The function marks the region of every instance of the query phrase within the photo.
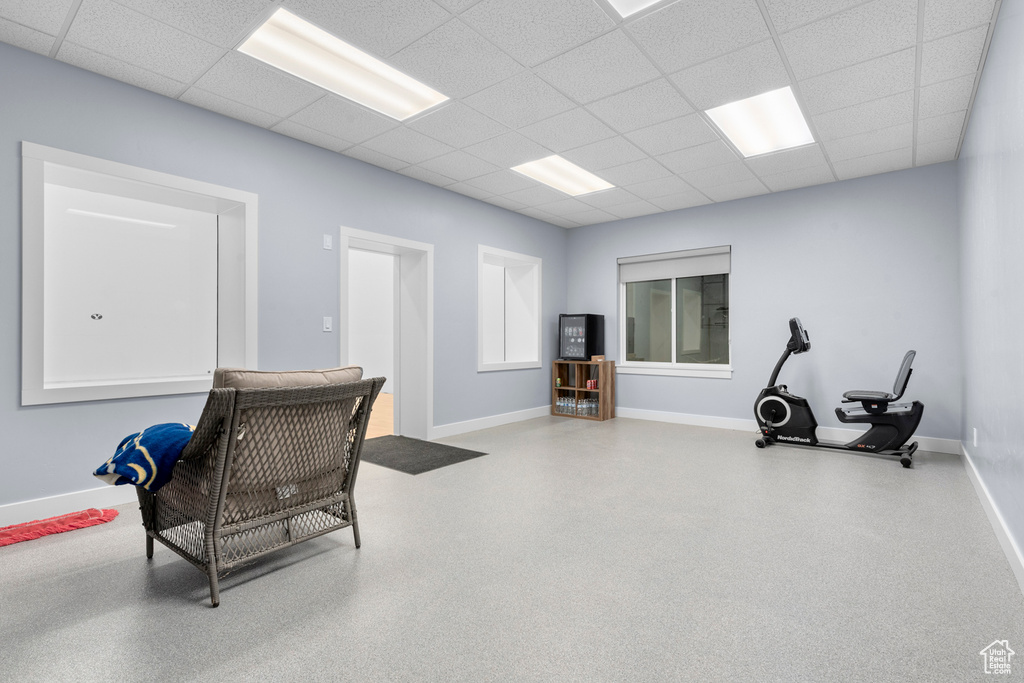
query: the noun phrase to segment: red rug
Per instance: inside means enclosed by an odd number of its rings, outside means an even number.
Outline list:
[[[33,521],[0,528],[0,547],[49,535],[100,524],[111,521],[118,515],[118,511],[113,509],[103,510],[93,508],[79,512],[62,515],[46,519]]]

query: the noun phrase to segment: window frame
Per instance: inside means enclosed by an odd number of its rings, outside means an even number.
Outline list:
[[[704,273],[700,275],[728,274],[731,288],[731,245],[701,249],[695,249],[619,258],[617,262],[618,287],[619,349],[616,369],[618,373],[626,374],[726,379],[732,379],[732,324],[728,327],[729,364],[719,364],[633,361],[627,360],[626,285],[632,282],[645,282],[669,279],[671,296],[670,318],[671,359],[677,356],[678,333],[677,328],[677,279],[697,276],[692,274],[680,274],[666,275],[649,279],[622,279],[621,269],[624,264],[679,260],[724,254],[728,260],[728,270],[714,273]]]
[[[477,274],[478,288],[478,318],[477,322],[478,340],[477,372],[484,372],[541,368],[543,348],[543,291],[543,282],[542,259],[540,258],[480,244],[478,248]],[[510,267],[528,267],[534,271],[535,290],[529,298],[533,308],[533,323],[536,327],[535,356],[531,360],[484,362],[484,347],[485,331],[484,327],[485,307],[484,278],[483,273],[484,265],[497,265],[494,261],[499,261],[503,269]],[[506,310],[503,325],[503,334],[507,334],[508,319]]]

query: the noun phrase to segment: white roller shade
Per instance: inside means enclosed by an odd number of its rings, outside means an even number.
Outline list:
[[[619,283],[637,282],[730,273],[731,251],[730,245],[700,249],[688,250],[641,256],[618,258]]]

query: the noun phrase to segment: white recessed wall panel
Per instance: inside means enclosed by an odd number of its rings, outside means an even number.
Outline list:
[[[505,274],[503,266],[484,262],[480,268],[480,295],[485,302],[480,307],[481,319],[480,323],[482,339],[481,359],[484,364],[505,362],[505,313],[504,309],[505,287]]]

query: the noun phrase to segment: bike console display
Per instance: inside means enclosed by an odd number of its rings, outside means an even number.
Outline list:
[[[790,318],[789,324],[791,332],[791,338],[787,344],[787,348],[794,354],[802,353],[810,349],[809,337],[807,333],[803,328],[799,318]]]

